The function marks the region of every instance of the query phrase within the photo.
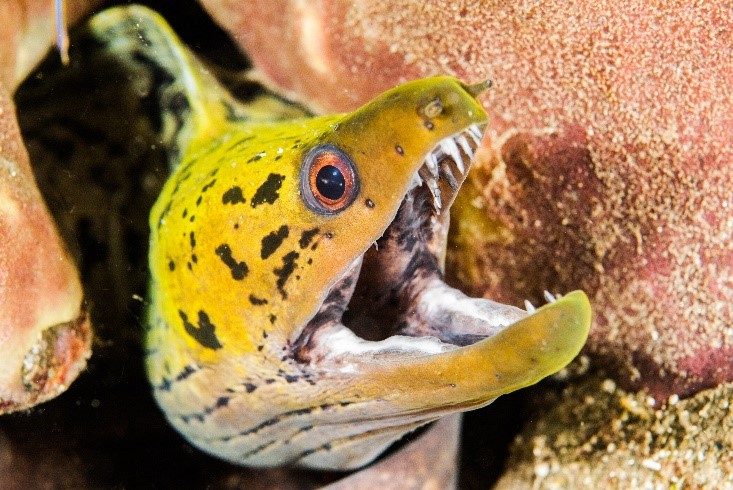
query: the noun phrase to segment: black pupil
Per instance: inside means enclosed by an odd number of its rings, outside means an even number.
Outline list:
[[[331,200],[338,200],[344,195],[346,183],[343,174],[337,167],[330,165],[324,165],[318,172],[316,176],[316,187],[319,193],[324,197]]]

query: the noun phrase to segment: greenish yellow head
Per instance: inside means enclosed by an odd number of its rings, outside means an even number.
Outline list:
[[[315,118],[287,118],[283,107],[264,115],[234,101],[205,74],[159,17],[142,8],[115,9],[93,21],[100,38],[142,75],[150,65],[169,82],[158,90],[173,147],[175,169],[151,213],[151,276],[147,367],[157,400],[172,424],[199,448],[235,463],[256,466],[297,465],[316,468],[349,469],[368,463],[402,435],[445,414],[481,407],[500,395],[534,383],[566,365],[584,344],[591,319],[587,298],[581,292],[571,293],[534,312],[467,296],[443,283],[443,260],[451,206],[480,142],[487,117],[476,98],[487,84],[468,85],[447,76],[409,82],[383,94],[352,113]]]

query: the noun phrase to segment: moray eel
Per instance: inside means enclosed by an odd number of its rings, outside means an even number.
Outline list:
[[[146,365],[156,400],[171,424],[195,447],[232,463],[257,467],[288,465],[322,469],[354,469],[368,463],[405,434],[444,415],[485,406],[500,395],[531,385],[562,368],[576,356],[587,338],[590,321],[590,306],[583,292],[572,292],[530,313],[522,309],[464,295],[442,281],[450,207],[481,140],[488,119],[477,98],[487,84],[467,85],[449,76],[412,81],[384,93],[351,114],[289,118],[288,109],[272,102],[265,112],[235,101],[185,48],[159,15],[138,6],[108,10],[91,20],[91,31],[105,49],[123,61],[159,103],[161,132],[171,149],[172,173],[150,215],[150,275]]]

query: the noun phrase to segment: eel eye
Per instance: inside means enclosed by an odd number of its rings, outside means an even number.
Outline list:
[[[307,206],[314,211],[326,215],[335,214],[343,210],[353,202],[358,193],[358,179],[353,161],[342,151],[333,145],[327,144],[315,147],[307,154],[301,172],[300,185],[301,193]]]

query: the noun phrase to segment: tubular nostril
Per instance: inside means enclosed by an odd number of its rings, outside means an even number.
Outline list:
[[[470,94],[475,98],[479,96],[491,88],[493,84],[492,80],[486,79],[487,80],[470,85],[466,86],[466,91]]]

